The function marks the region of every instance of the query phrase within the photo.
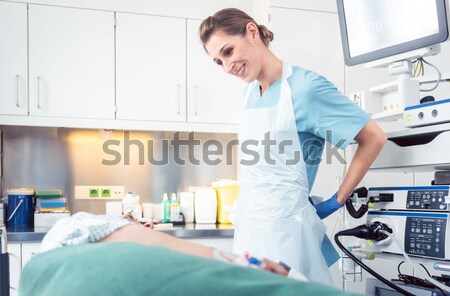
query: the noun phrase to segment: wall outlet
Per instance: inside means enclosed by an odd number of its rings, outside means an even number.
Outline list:
[[[382,102],[381,97],[379,94],[368,91],[359,91],[361,92],[356,92],[350,95],[349,96],[350,99],[362,109],[367,113],[370,115],[378,113],[383,111],[382,108]]]
[[[354,102],[360,107],[361,107],[361,92],[356,92],[350,95],[349,96],[350,99]]]
[[[90,186],[75,186],[75,199],[99,200],[100,199],[121,199],[125,196],[125,191],[124,186],[111,186],[94,185]]]
[[[92,187],[94,188],[89,188],[89,198],[95,198],[100,196],[99,193],[99,188],[97,187]]]

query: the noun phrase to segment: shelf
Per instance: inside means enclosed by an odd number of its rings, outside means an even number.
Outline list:
[[[403,109],[394,109],[396,110],[391,110],[373,114],[371,116],[372,119],[378,121],[394,121],[403,118]]]
[[[375,86],[369,89],[370,92],[379,94],[383,94],[389,92],[397,91],[398,89],[398,82],[399,81],[396,80],[392,81]]]
[[[369,170],[376,171],[409,172],[421,172],[443,170],[450,170],[450,153],[448,153],[448,147],[450,147],[450,124],[429,126],[418,128],[408,129],[387,134],[388,140],[384,147],[371,166]],[[357,145],[352,145],[351,153],[355,153]]]

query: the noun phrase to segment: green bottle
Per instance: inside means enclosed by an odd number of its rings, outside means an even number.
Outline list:
[[[164,193],[163,195],[162,204],[162,217],[161,222],[170,222],[170,201],[169,201],[167,193]]]

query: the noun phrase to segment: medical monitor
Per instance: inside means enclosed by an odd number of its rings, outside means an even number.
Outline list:
[[[406,59],[416,58],[418,54],[403,54],[412,51],[429,47],[445,41],[448,37],[448,25],[445,0],[337,0],[337,6],[345,64],[351,66],[401,54]],[[426,49],[422,55],[426,55]],[[433,52],[432,46],[429,51]]]

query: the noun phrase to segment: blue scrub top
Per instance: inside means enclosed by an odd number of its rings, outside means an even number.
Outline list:
[[[293,67],[293,74],[287,79],[292,91],[292,98],[297,129],[305,163],[308,177],[309,191],[312,188],[322,156],[325,140],[342,149],[348,146],[353,140],[358,133],[370,120],[370,116],[352,101],[337,90],[336,86],[325,78],[312,71],[298,67]],[[247,109],[273,107],[278,103],[281,83],[281,78],[274,83],[264,92],[261,97],[259,87],[255,87],[251,93],[246,106]]]

